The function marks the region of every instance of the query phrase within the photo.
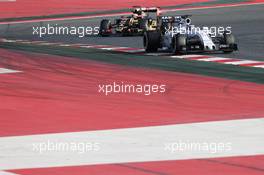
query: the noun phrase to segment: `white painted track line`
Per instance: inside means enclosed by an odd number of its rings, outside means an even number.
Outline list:
[[[68,44],[61,44],[58,46],[66,47],[70,47],[72,45]]]
[[[17,174],[9,172],[1,171],[0,171],[0,175],[19,175]]]
[[[235,61],[223,63],[226,64],[238,65],[249,64],[260,63],[262,62],[250,60],[238,60],[240,61]]]
[[[179,56],[175,55],[170,57],[175,58],[191,58],[200,57],[204,55],[181,55]]]
[[[247,6],[256,5],[260,5],[264,4],[263,2],[255,2],[257,3],[252,3],[236,4],[220,5],[213,6],[197,7],[184,8],[178,9],[177,8],[171,9],[166,9],[165,12],[183,11],[199,10],[208,9],[226,8],[234,7]]]
[[[114,46],[106,45],[81,45],[77,47],[84,48],[93,48],[98,49],[107,48],[111,48]]]
[[[100,48],[100,49],[105,50],[111,50],[109,51],[114,50],[123,49],[127,49],[129,47],[113,47],[107,48],[108,47],[104,48]]]
[[[264,65],[256,65],[258,66],[254,66],[252,67],[260,68],[264,68]]]
[[[14,40],[2,39],[2,42],[12,43],[16,43],[18,41]]]
[[[205,58],[197,59],[197,61],[209,61],[207,62],[212,61],[210,62],[219,61],[226,60],[230,60],[230,58],[218,57],[213,57],[211,58]]]
[[[17,137],[4,137],[0,138],[0,153],[1,157],[0,162],[0,169],[4,170],[13,169],[49,167],[89,165],[115,163],[138,162],[160,161],[167,160],[181,160],[188,159],[209,158],[238,156],[263,155],[264,151],[263,147],[264,143],[264,117],[257,119],[251,119],[237,120],[221,121],[197,123],[185,124],[169,125],[150,127],[120,129],[95,131],[52,134],[23,136]],[[97,143],[101,146],[99,151],[90,151],[82,154],[70,151],[66,152],[54,151],[48,151],[41,154],[33,149],[32,143],[49,142],[56,143]],[[167,150],[165,146],[166,144],[178,142],[179,140],[188,142],[211,143],[231,143],[232,146],[230,150],[213,153],[206,151],[193,151],[189,150],[172,152]]]
[[[17,73],[22,71],[12,70],[13,69],[0,68],[0,74],[4,74],[13,73]]]

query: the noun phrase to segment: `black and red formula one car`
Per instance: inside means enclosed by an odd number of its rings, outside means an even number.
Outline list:
[[[100,24],[99,35],[104,36],[109,36],[113,34],[121,34],[122,36],[143,35],[144,32],[148,31],[152,31],[156,30],[157,25],[156,16],[160,16],[160,8],[156,7],[152,7],[148,8],[144,7],[136,6],[132,8],[132,15],[130,16],[122,16],[114,21],[114,23],[110,22],[112,21],[108,19],[103,19]],[[155,17],[152,17],[154,13]]]

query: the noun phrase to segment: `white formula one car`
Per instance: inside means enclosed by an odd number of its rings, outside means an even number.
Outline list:
[[[183,16],[159,16],[157,19],[157,30],[153,31],[148,31],[144,33],[143,42],[144,47],[146,52],[156,52],[160,48],[171,51],[176,54],[184,54],[195,51],[203,52],[214,51],[222,51],[225,53],[230,53],[238,49],[234,36],[232,35],[230,31],[224,31],[220,34],[214,36],[207,30],[198,28],[192,25],[191,26],[191,22],[190,15],[185,15]]]

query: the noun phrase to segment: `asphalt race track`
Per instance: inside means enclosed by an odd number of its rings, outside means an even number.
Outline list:
[[[264,34],[263,30],[264,26],[264,5],[255,5],[234,7],[230,7],[210,9],[204,9],[188,11],[184,11],[167,13],[169,15],[175,15],[192,14],[192,23],[199,26],[222,26],[224,27],[231,26],[233,34],[235,35],[239,46],[239,51],[232,54],[217,54],[217,56],[226,57],[231,57],[243,59],[264,60],[264,52],[263,48],[264,42]],[[5,25],[0,25],[0,37],[7,37],[19,39],[46,40],[54,42],[76,43],[99,44],[104,44],[116,46],[142,47],[142,37],[108,37],[104,38],[96,36],[87,36],[84,38],[80,38],[76,36],[62,36],[64,35],[57,36],[53,35],[40,38],[32,35],[32,26],[44,26],[48,24],[53,25],[57,24],[59,26],[90,26],[94,27],[99,25],[101,18],[96,18],[94,19],[88,19],[69,21],[48,22],[29,24],[13,24],[9,26]],[[115,17],[107,19],[115,19]]]

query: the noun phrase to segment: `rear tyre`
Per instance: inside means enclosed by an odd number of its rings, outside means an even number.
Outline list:
[[[232,53],[236,48],[237,50],[237,45],[235,43],[235,38],[233,34],[227,34],[226,31],[223,35],[224,44],[229,46],[230,47],[222,52],[227,53]]]
[[[157,52],[157,51],[160,46],[160,41],[161,37],[160,32],[154,31],[148,31],[144,33],[143,40],[143,44],[146,52]]]
[[[103,19],[100,24],[99,33],[101,36],[110,36],[112,34],[111,25],[111,21],[106,19]]]
[[[179,34],[178,34],[174,36],[172,41],[173,47],[172,46],[173,50],[173,53],[178,54],[186,54],[187,52],[187,43],[186,39],[187,39],[185,35]]]

